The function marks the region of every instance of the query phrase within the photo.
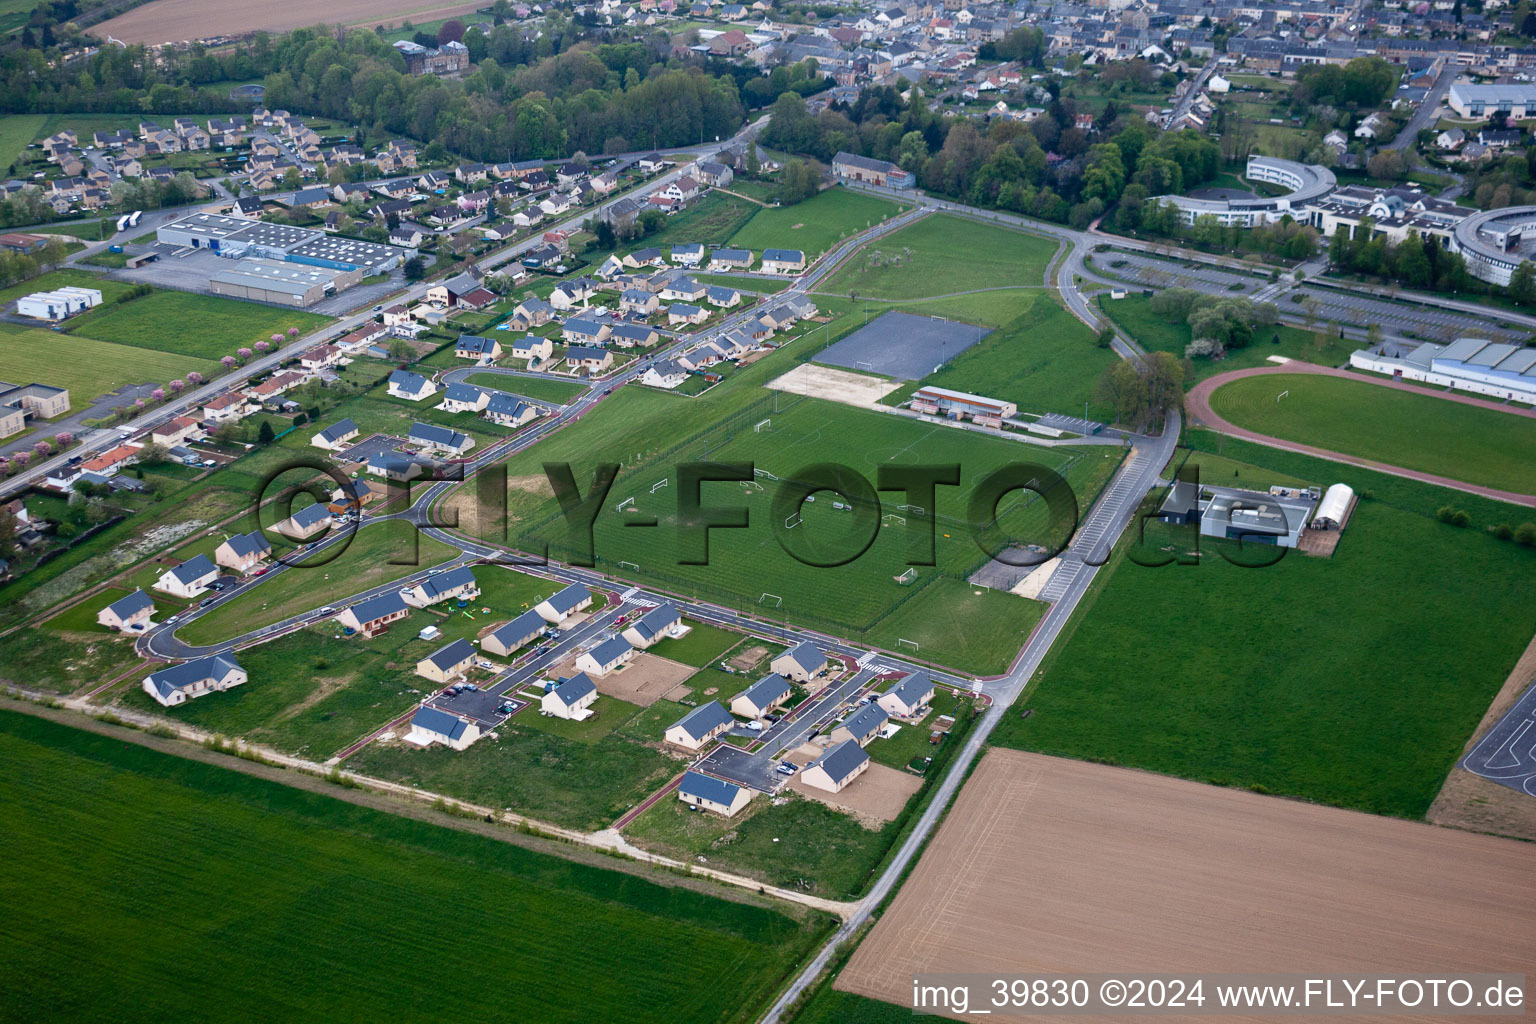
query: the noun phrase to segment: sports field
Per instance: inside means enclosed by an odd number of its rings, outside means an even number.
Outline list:
[[[751,249],[758,258],[764,248],[800,249],[810,261],[836,246],[839,241],[894,216],[902,209],[897,203],[842,188],[830,188],[798,204],[777,208],[760,208],[729,240],[732,246]]]
[[[387,813],[8,711],[0,716],[0,849],[9,865],[0,887],[8,927],[0,931],[0,1012],[6,1019],[185,1020],[189,1021],[435,1019],[443,1013],[445,975],[451,973],[455,1013],[482,1021],[744,1021],[824,931],[819,918],[793,919],[778,911],[549,855],[474,834]],[[556,955],[580,955],[580,970],[534,969]]]
[[[1212,411],[1236,425],[1274,436],[1452,479],[1527,494],[1536,494],[1536,420],[1364,382],[1313,374],[1265,374],[1224,383],[1210,396]]]
[[[1056,241],[960,217],[942,214],[929,216],[877,240],[860,250],[819,290],[844,296],[852,292],[873,298],[902,299],[943,295],[957,292],[998,287],[1042,285],[1047,264],[1057,250]]]
[[[311,313],[282,309],[220,297],[159,290],[150,295],[122,304],[109,302],[70,321],[70,333],[142,348],[215,360],[262,341],[296,326],[303,335],[328,322],[330,318]]]
[[[1021,703],[1032,715],[1007,715],[992,738],[999,745],[1101,761],[1391,815],[1422,818],[1468,737],[1528,642],[1536,615],[1536,551],[1494,539],[1482,527],[1510,519],[1511,505],[1197,431],[1185,435],[1199,448],[1219,446],[1240,485],[1267,490],[1272,466],[1277,474],[1325,487],[1342,479],[1364,495],[1330,560],[1292,553],[1270,568],[1239,568],[1222,559],[1207,537],[1200,565],[1144,568],[1120,556],[1101,574]],[[1468,509],[1474,528],[1461,529],[1435,521],[1434,511],[1448,502]],[[1233,477],[1223,472],[1201,477],[1216,484]]]
[[[223,372],[216,361],[160,352],[7,323],[0,323],[0,380],[16,383],[40,382],[68,388],[73,409],[83,408],[100,396],[127,385],[153,383],[163,386],[171,379],[183,379],[194,370],[211,379]]]
[[[911,1007],[914,974],[947,972],[1088,973],[1128,964],[1143,972],[1302,972],[1324,962],[1330,971],[1367,974],[1401,971],[1406,963],[1434,963],[1437,970],[1524,971],[1536,930],[1528,908],[1536,897],[1527,844],[1213,787],[1101,765],[995,750],[985,756],[911,875],[835,983],[837,988]]]

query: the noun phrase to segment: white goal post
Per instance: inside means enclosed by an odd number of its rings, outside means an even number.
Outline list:
[[[920,648],[919,643],[905,638],[898,638],[898,645],[908,647],[917,652]]]
[[[802,518],[800,512],[797,511],[786,518],[784,525],[785,530],[792,529],[802,524]]]
[[[764,592],[759,599],[758,604],[766,604],[770,599],[773,603],[773,607],[777,608],[782,605],[782,597]]]
[[[650,493],[654,494],[659,490],[668,486],[669,486],[669,478],[663,478],[651,486]]]
[[[618,512],[622,512],[626,507],[633,506],[635,500],[632,496],[624,499],[616,506],[615,511]]]
[[[754,426],[754,433],[759,433],[771,427],[771,417],[762,420]]]

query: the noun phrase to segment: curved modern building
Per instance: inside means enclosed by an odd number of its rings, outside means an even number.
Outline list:
[[[1455,249],[1463,254],[1469,272],[1473,277],[1507,287],[1516,268],[1528,258],[1522,250],[1523,236],[1536,230],[1536,206],[1519,206],[1481,212],[1465,218],[1456,227],[1453,238]]]
[[[1226,200],[1204,199],[1170,195],[1158,197],[1156,201],[1171,205],[1179,210],[1184,224],[1193,224],[1199,216],[1213,215],[1222,226],[1252,227],[1277,221],[1287,214],[1300,219],[1299,212],[1302,207],[1331,193],[1337,185],[1335,175],[1326,167],[1262,156],[1251,156],[1246,166],[1245,177],[1251,180],[1277,185],[1290,191],[1278,197],[1250,197]]]

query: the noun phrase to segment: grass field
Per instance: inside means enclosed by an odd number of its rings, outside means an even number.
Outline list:
[[[489,373],[476,373],[466,378],[465,383],[511,392],[538,401],[565,404],[590,389],[578,382],[546,378],[523,377]]]
[[[1202,358],[1191,361],[1192,371],[1186,378],[1186,387],[1219,373],[1265,365],[1272,354],[1329,366],[1337,366],[1346,362],[1358,343],[1337,338],[1321,327],[1315,332],[1280,324],[1272,327],[1256,327],[1254,340],[1247,347],[1231,350],[1220,360]],[[1118,301],[1099,296],[1098,307],[1148,351],[1165,351],[1183,360],[1185,349],[1192,339],[1192,330],[1186,322],[1166,320],[1151,311],[1149,299],[1139,294]]]
[[[1211,395],[1212,411],[1236,425],[1271,435],[1457,480],[1528,494],[1536,494],[1536,422],[1529,418],[1424,395],[1413,394],[1370,383],[1312,374],[1278,374],[1252,377],[1224,384]],[[1290,392],[1277,402],[1278,394]]]
[[[234,353],[238,347],[251,347],[275,333],[286,333],[292,326],[307,334],[330,319],[313,313],[281,309],[220,297],[169,291],[160,291],[121,305],[109,302],[70,321],[70,333],[131,346],[215,360]],[[174,325],[197,326],[193,329],[179,329]]]
[[[840,241],[898,213],[902,209],[897,203],[842,188],[830,188],[796,205],[777,208],[751,207],[757,211],[729,240],[732,246],[751,249],[759,258],[763,248],[800,249],[810,261],[831,249]]]
[[[913,1017],[913,1009],[834,989],[829,982],[817,991],[790,1020],[788,1024],[907,1024]]]
[[[105,278],[99,274],[73,268],[65,268],[46,273],[32,279],[0,289],[0,303],[9,303],[22,296],[35,292],[53,290],[68,286],[92,288],[101,291],[105,303],[110,303],[119,295],[127,291],[131,286]]]
[[[742,639],[737,633],[691,621],[686,622],[691,627],[689,633],[680,638],[665,638],[649,649],[652,654],[695,667],[708,665],[718,659]]]
[[[483,1021],[724,1022],[746,1020],[824,932],[820,918],[793,919],[765,906],[729,901],[424,822],[407,819],[9,712],[0,716],[0,753],[5,881],[0,883],[10,925],[0,939],[11,984],[0,986],[0,1013],[8,1019],[194,1019],[207,1022],[289,1019],[429,1019],[442,1012],[443,971],[422,969],[451,957],[457,1011]],[[522,970],[561,951],[581,950],[582,971]],[[174,863],[170,874],[148,869]]]
[[[1058,248],[1055,241],[956,216],[934,214],[875,241],[858,252],[819,290],[844,295],[852,292],[873,298],[906,299],[996,287],[1043,284],[1044,269]]]
[[[20,630],[0,639],[0,678],[31,688],[60,693],[69,693],[86,686],[106,682],[140,662],[130,639],[106,635],[95,628],[80,632],[62,632],[51,630]]]
[[[1268,569],[1237,569],[1207,547],[1199,565],[1144,569],[1120,555],[1095,584],[1022,702],[1034,712],[1026,721],[1009,714],[993,736],[996,743],[1070,757],[1103,761],[1392,815],[1422,817],[1471,732],[1529,639],[1536,612],[1536,553],[1493,538],[1480,527],[1510,516],[1509,505],[1197,431],[1187,435],[1197,447],[1218,449],[1251,488],[1266,486],[1266,468],[1322,486],[1341,480],[1375,496],[1360,503],[1332,560],[1291,555]],[[1477,529],[1458,529],[1435,521],[1432,511],[1446,502],[1467,507]]]
[[[9,169],[22,155],[26,146],[34,140],[46,120],[46,114],[23,114],[0,117],[0,168]],[[28,0],[9,0],[5,3],[0,3],[0,25],[4,24],[16,13],[24,9],[29,10],[36,5]]]
[[[64,335],[50,330],[0,323],[0,379],[19,383],[41,382],[69,389],[73,408],[85,408],[96,398],[127,385],[153,383],[163,385],[171,379],[185,379],[188,372],[199,371],[211,380],[223,371],[218,362],[113,343],[76,335]]]

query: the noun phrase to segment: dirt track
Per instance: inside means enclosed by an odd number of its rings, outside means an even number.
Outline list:
[[[836,987],[909,1006],[913,973],[1006,971],[1343,972],[1527,971],[1536,939],[1536,881],[1529,844],[1193,783],[1153,774],[1011,751],[988,752],[909,880],[841,975]]]
[[[321,23],[353,25],[393,25],[406,18],[418,23],[475,12],[483,3],[434,4],[429,0],[398,0],[381,3],[377,0],[332,0],[321,7],[305,0],[268,0],[262,4],[236,3],[225,0],[154,0],[94,27],[93,34],[112,37],[124,42],[149,44],[223,36],[236,36],[260,30],[279,32]]]

